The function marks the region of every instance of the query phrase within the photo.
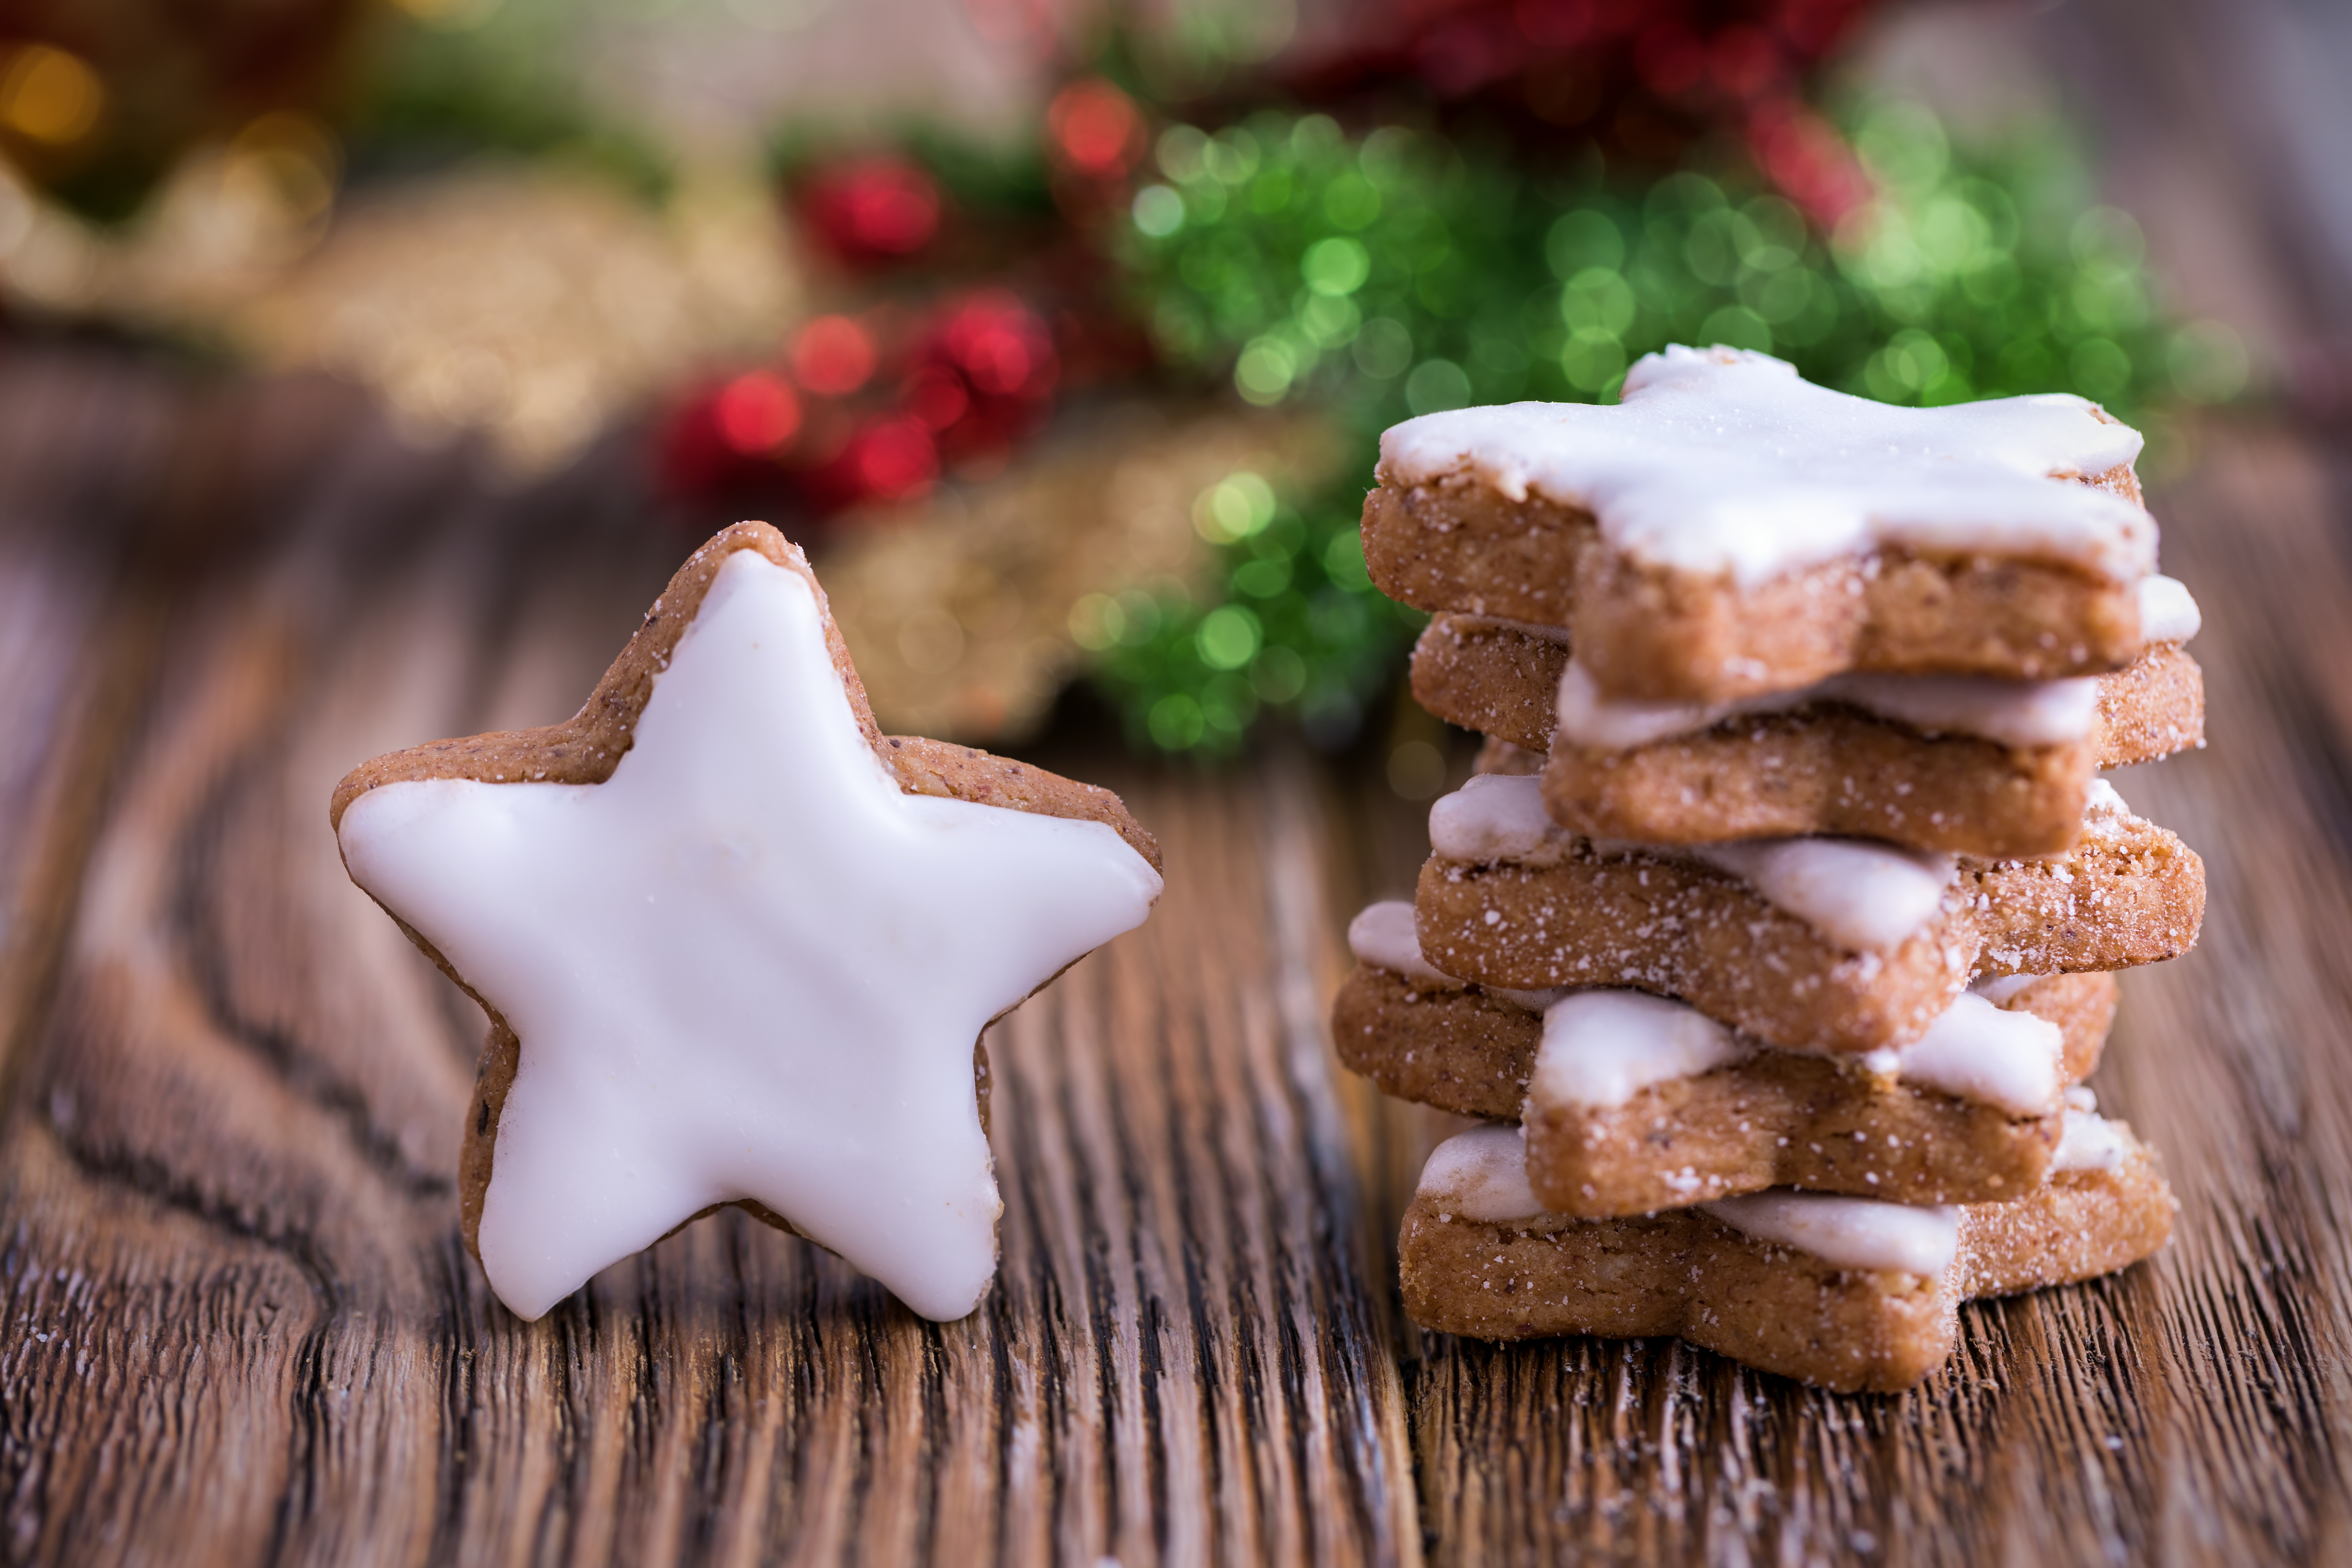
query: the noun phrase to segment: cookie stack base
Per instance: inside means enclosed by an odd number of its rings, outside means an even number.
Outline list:
[[[1643,1087],[1618,1106],[1551,1106],[1530,1102],[1528,1092],[1541,1042],[1542,1015],[1475,989],[1417,989],[1401,974],[1366,965],[1349,977],[1334,1007],[1334,1039],[1342,1061],[1391,1095],[1465,1115],[1505,1121],[1525,1118],[1530,1184],[1540,1199],[1562,1213],[1591,1218],[1632,1215],[1781,1186],[1924,1204],[1984,1202],[2031,1191],[2044,1180],[2061,1132],[2059,1114],[2017,1115],[1814,1054],[1767,1050],[1707,1072]],[[2115,1008],[2116,981],[2101,973],[2040,978],[2002,1005],[2055,1023],[2065,1039],[2060,1083],[2075,1084],[2094,1070]]]
[[[1408,1208],[1399,1242],[1406,1313],[1423,1328],[1494,1341],[1579,1334],[1622,1338],[1675,1335],[1757,1368],[1842,1392],[1895,1392],[1918,1383],[1944,1361],[1955,1344],[1958,1303],[2095,1278],[2152,1255],[2168,1240],[2175,1205],[2151,1153],[2137,1144],[2111,1170],[2062,1173],[2036,1194],[1960,1210],[1958,1256],[1941,1276],[1836,1268],[1802,1251],[1752,1237],[1696,1208],[1599,1221],[1541,1215],[1493,1224],[1449,1213],[1426,1193]]]

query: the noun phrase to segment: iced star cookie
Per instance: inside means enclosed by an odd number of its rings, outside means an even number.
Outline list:
[[[2006,1201],[1955,1206],[1908,1206],[1861,1198],[1773,1191],[1637,1217],[1580,1219],[1546,1212],[1528,1187],[1517,1128],[1481,1127],[1445,1142],[1430,1158],[1400,1233],[1400,1260],[1406,1312],[1422,1328],[1496,1341],[1584,1333],[1610,1337],[1677,1336],[1750,1366],[1844,1392],[1903,1390],[1930,1374],[1954,1346],[1959,1302],[2096,1278],[2153,1255],[2168,1242],[2176,1205],[2153,1157],[2123,1123],[2100,1119],[2086,1105],[2069,1111],[2053,1176],[2043,1188]]]
[[[1414,904],[1421,951],[1438,970],[1489,987],[1625,986],[1678,997],[1753,1037],[1784,1048],[1864,1053],[1916,1040],[1975,977],[2117,969],[2174,958],[2194,942],[2203,911],[2202,862],[2170,833],[2133,815],[2105,780],[2095,782],[2080,842],[2063,857],[1997,861],[1921,853],[1853,839],[1800,838],[1685,847],[1632,846],[1573,836],[1549,818],[1536,778],[1486,773],[1435,804],[1429,819],[1433,854],[1421,871]]]
[[[1556,821],[1580,834],[1655,843],[1698,843],[1816,833],[1875,837],[1911,847],[2002,858],[2060,853],[2074,842],[2095,771],[2158,759],[2203,742],[2203,686],[2198,663],[2179,645],[2196,630],[2193,600],[2168,590],[2172,619],[2153,623],[2166,635],[2121,672],[2038,683],[1962,677],[1842,676],[1807,689],[1713,705],[1629,703],[1601,698],[1559,630],[1465,616],[1439,616],[1421,636],[1412,663],[1413,695],[1435,716],[1549,756],[1544,793]]]
[[[799,551],[764,523],[740,523],[711,539],[683,565],[576,717],[549,728],[441,742],[374,759],[341,782],[330,810],[348,871],[485,1010],[491,1024],[459,1173],[464,1233],[500,1300],[525,1319],[540,1316],[600,1270],[719,1205],[735,1204],[834,1250],[928,1318],[950,1321],[972,1310],[993,1279],[1000,1205],[976,1086],[981,1030],[1089,950],[1141,922],[1161,889],[1156,845],[1110,793],[957,746],[880,735],[815,579]]]
[[[1711,703],[1803,687],[1849,670],[2048,679],[2123,668],[2145,646],[2137,584],[2155,570],[2157,532],[2133,472],[2141,437],[2081,398],[2051,394],[1927,409],[1893,407],[1807,384],[1784,362],[1745,351],[1674,347],[1633,366],[1619,406],[1524,404],[1428,414],[1389,429],[1363,516],[1363,551],[1374,582],[1390,596],[1433,612],[1463,612],[1569,627],[1598,689],[1611,698]]]
[[[2040,1185],[2058,1141],[2063,1092],[2095,1069],[2115,1009],[2116,984],[2105,973],[1979,982],[1913,1044],[1873,1058],[1842,1058],[1763,1047],[1675,1002],[1627,991],[1496,992],[1444,976],[1420,958],[1408,904],[1368,908],[1349,928],[1360,966],[1343,984],[1333,1007],[1333,1040],[1341,1061],[1392,1095],[1468,1116],[1525,1121],[1531,1185],[1549,1209],[1582,1217],[1631,1215],[1778,1186],[1927,1203],[1989,1201]]]

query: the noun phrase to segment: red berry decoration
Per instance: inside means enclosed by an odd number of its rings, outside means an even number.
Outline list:
[[[905,259],[923,250],[940,231],[942,200],[937,181],[916,163],[891,155],[876,155],[822,169],[800,184],[796,204],[806,232],[838,262],[856,269]]]

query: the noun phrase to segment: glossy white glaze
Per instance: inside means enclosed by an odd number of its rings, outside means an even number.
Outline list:
[[[2064,1113],[2063,1131],[2051,1166],[2053,1173],[2073,1173],[2112,1170],[2123,1162],[2130,1151],[2130,1141],[2122,1129],[2088,1110],[2071,1107]]]
[[[1727,1027],[1682,1003],[1632,991],[1603,989],[1572,993],[1546,1010],[1541,1042],[1528,1089],[1532,1104],[1602,1110],[1625,1105],[1640,1089],[1672,1079],[1697,1075],[1748,1058],[1754,1047]]]
[[[1591,510],[1606,541],[1636,559],[1753,585],[1792,569],[1888,545],[1942,553],[2000,553],[2067,562],[2129,584],[2154,571],[2157,527],[2142,507],[2076,481],[2136,459],[2142,439],[2077,396],[2050,394],[1928,408],[1896,407],[1806,384],[1788,363],[1758,353],[1675,346],[1640,360],[1628,374],[1619,406],[1527,403],[1433,413],[1391,427],[1381,439],[1382,482],[1407,487],[1466,476],[1517,500],[1532,494]]]
[[[1898,1049],[1896,1073],[1905,1080],[1974,1102],[1988,1104],[2020,1118],[2045,1116],[2057,1108],[2062,1095],[2064,1037],[2058,1026],[2030,1012],[2004,1010],[1975,992],[1963,992],[1920,1038]]]
[[[1910,1206],[1862,1198],[1776,1189],[1767,1192],[1712,1201],[1698,1206],[1711,1216],[1752,1237],[1800,1250],[1836,1268],[1890,1271],[1932,1277],[1942,1275],[1957,1255],[1960,1210],[1954,1205]]]
[[[517,1032],[523,1054],[500,1121],[478,1237],[485,1270],[502,1300],[529,1319],[706,1206],[744,1197],[761,1203],[936,1320],[970,1312],[993,1277],[998,1195],[975,1102],[971,1053],[982,1027],[1075,958],[1143,920],[1162,882],[1109,826],[903,793],[864,740],[827,652],[816,598],[802,577],[745,550],[726,561],[643,710],[633,745],[605,783],[593,785],[438,780],[386,784],[354,800],[340,824],[344,859],[360,884],[427,939]]]
[[[1805,921],[1832,942],[1854,951],[1886,952],[1897,947],[1936,913],[1957,869],[1954,858],[1862,840],[1806,837],[1758,840],[1711,846],[1652,847],[1597,842],[1600,853],[1640,853],[1706,863],[1746,882],[1759,897]],[[1470,864],[1528,858],[1566,850],[1575,839],[1546,814],[1539,778],[1528,775],[1475,775],[1461,790],[1440,799],[1431,810],[1430,834],[1433,853],[1440,858]]]
[[[1417,1187],[1419,1195],[1435,1205],[1443,1217],[1500,1224],[1539,1217],[1545,1212],[1528,1186],[1524,1142],[1519,1126],[1490,1123],[1475,1127],[1440,1144],[1426,1162]]]
[[[1423,957],[1415,930],[1413,904],[1403,900],[1386,900],[1365,907],[1350,922],[1347,936],[1351,954],[1360,963],[1393,972],[1426,985],[1458,986],[1464,983],[1435,969]]]
[[[1718,704],[1663,703],[1606,699],[1581,663],[1571,659],[1561,679],[1557,700],[1556,736],[1585,749],[1620,752],[1706,730],[1734,717],[1783,712],[1818,702],[1840,702],[1934,735],[1946,733],[1979,737],[2017,748],[2047,747],[2082,740],[2092,733],[2099,715],[2099,685],[2095,677],[2048,681],[2015,681],[1964,677],[1927,677],[1844,674],[1802,688]]]
[[[2139,582],[2138,601],[2142,637],[2149,644],[2183,644],[2192,639],[2201,628],[2201,612],[2186,585],[2178,580],[2162,574],[2152,574]]]

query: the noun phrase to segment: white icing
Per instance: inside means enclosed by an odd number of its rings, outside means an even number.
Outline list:
[[[1490,1123],[1478,1126],[1446,1141],[1432,1152],[1418,1182],[1417,1194],[1438,1208],[1442,1215],[1497,1224],[1540,1217],[1546,1211],[1531,1192],[1528,1178],[1524,1139],[1519,1126]]]
[[[2117,1125],[2093,1113],[2088,1107],[2069,1107],[2064,1115],[2063,1134],[2050,1167],[2053,1173],[2112,1170],[2126,1157],[2131,1147],[2127,1137]]]
[[[2088,738],[2097,723],[2099,710],[2099,680],[2091,677],[2045,681],[2018,681],[1964,677],[1846,674],[1824,683],[1826,697],[1909,725],[1924,733],[1972,735],[2019,748],[2059,745]]]
[[[2160,574],[2152,574],[2141,580],[2137,590],[2142,637],[2147,643],[2185,644],[2201,630],[2201,612],[2185,584],[2177,579]]]
[[[750,1197],[882,1282],[919,1314],[946,1321],[971,1311],[993,1276],[999,1199],[972,1089],[972,1045],[984,1025],[1084,952],[1142,921],[1161,879],[1109,826],[902,792],[863,738],[827,651],[815,595],[799,575],[745,550],[727,560],[642,712],[632,748],[601,785],[441,780],[392,784],[363,794],[343,814],[341,844],[353,879],[435,945],[520,1035],[524,1051],[501,1117],[478,1237],[484,1268],[500,1299],[525,1319],[540,1316],[603,1268],[645,1247],[707,1205]]]
[[[1429,964],[1423,954],[1416,931],[1413,904],[1403,900],[1386,900],[1368,906],[1351,921],[1347,935],[1350,952],[1360,963],[1393,972],[1426,984],[1459,987],[1463,983]]]
[[[1908,1206],[1874,1200],[1777,1189],[1769,1192],[1713,1201],[1698,1205],[1712,1217],[1753,1237],[1801,1250],[1836,1268],[1893,1271],[1938,1277],[1957,1254],[1960,1209],[1952,1205]]]
[[[1427,963],[1419,945],[1412,905],[1405,900],[1387,900],[1366,907],[1351,922],[1348,933],[1351,954],[1362,964],[1396,973],[1425,985],[1461,988],[1468,983],[1446,974]],[[1482,985],[1481,991],[1534,1012],[1540,1012],[1569,993],[1569,987],[1528,991]]]
[[[1957,869],[1954,858],[1866,841],[1804,837],[1708,846],[1665,847],[1595,845],[1601,852],[1632,851],[1702,861],[1746,882],[1759,897],[1810,924],[1830,940],[1851,950],[1884,952],[1899,946],[1936,913]],[[1441,859],[1474,863],[1528,858],[1572,838],[1546,815],[1539,779],[1530,775],[1474,775],[1461,790],[1440,799],[1432,809],[1429,831],[1433,851]]]
[[[1581,662],[1571,659],[1561,678],[1557,699],[1557,734],[1575,745],[1594,750],[1622,751],[1706,730],[1736,716],[1786,711],[1817,702],[1842,702],[1931,734],[1951,733],[1980,737],[2016,748],[2053,746],[2090,736],[2098,718],[2099,683],[2095,677],[2046,681],[2013,681],[1983,678],[1843,674],[1801,688],[1717,704],[1687,704],[1606,699]]]
[[[1802,920],[1831,941],[1849,950],[1884,953],[1897,948],[1936,914],[1957,870],[1955,858],[1864,841],[1819,837],[1690,847],[1688,855],[1744,879],[1766,900]]]
[[[1529,1098],[1539,1104],[1600,1108],[1622,1107],[1641,1089],[1664,1081],[1697,1075],[1748,1058],[1754,1049],[1730,1029],[1685,1004],[1626,990],[1593,990],[1571,994],[1546,1011],[1541,1042],[1529,1085]]]
[[[1528,1090],[1532,1102],[1545,1106],[1610,1108],[1625,1105],[1643,1088],[1748,1059],[1757,1047],[1685,1003],[1622,990],[1591,990],[1570,994],[1546,1012],[1543,1037]],[[2003,1012],[1978,994],[1963,994],[1917,1040],[1904,1047],[1875,1050],[1860,1058],[1863,1068],[2024,1116],[2044,1116],[2061,1104],[2063,1037],[2056,1026],[2032,1014]]]
[[[1552,844],[1566,842],[1570,837],[1548,816],[1538,775],[1480,774],[1470,777],[1461,789],[1438,799],[1430,812],[1429,831],[1433,852],[1443,859],[1478,863],[1526,858]]]
[[[1628,374],[1619,406],[1527,403],[1433,413],[1391,427],[1381,442],[1383,480],[1410,487],[1465,473],[1517,500],[1531,493],[1591,510],[1610,544],[1647,562],[1754,584],[1797,567],[1889,545],[1941,552],[1994,552],[2068,562],[2134,584],[2155,568],[2156,525],[2140,506],[2075,480],[2134,460],[2142,444],[2137,431],[2100,418],[2083,398],[2050,394],[1927,408],[1894,407],[1804,383],[1788,363],[1757,353],[1676,346],[1640,360]]]
[[[2134,818],[2129,807],[2112,783],[2102,776],[2090,781],[2086,793],[2084,826],[2084,833],[2104,837],[2119,835]]]
[[[1968,989],[1998,1007],[2005,1004],[2045,976],[2021,973],[1985,978],[1972,982]]]
[[[1706,729],[1735,714],[1757,710],[1745,703],[1704,704],[1607,699],[1581,661],[1571,657],[1561,677],[1556,699],[1555,738],[1591,750],[1624,751]],[[1787,694],[1774,694],[1759,700],[1769,711]]]
[[[2063,1032],[2054,1024],[2030,1012],[2002,1010],[1981,995],[1964,991],[1919,1038],[1900,1049],[1897,1072],[1904,1079],[1971,1101],[1988,1104],[2020,1117],[2042,1117],[2058,1106],[2063,1088]]]

